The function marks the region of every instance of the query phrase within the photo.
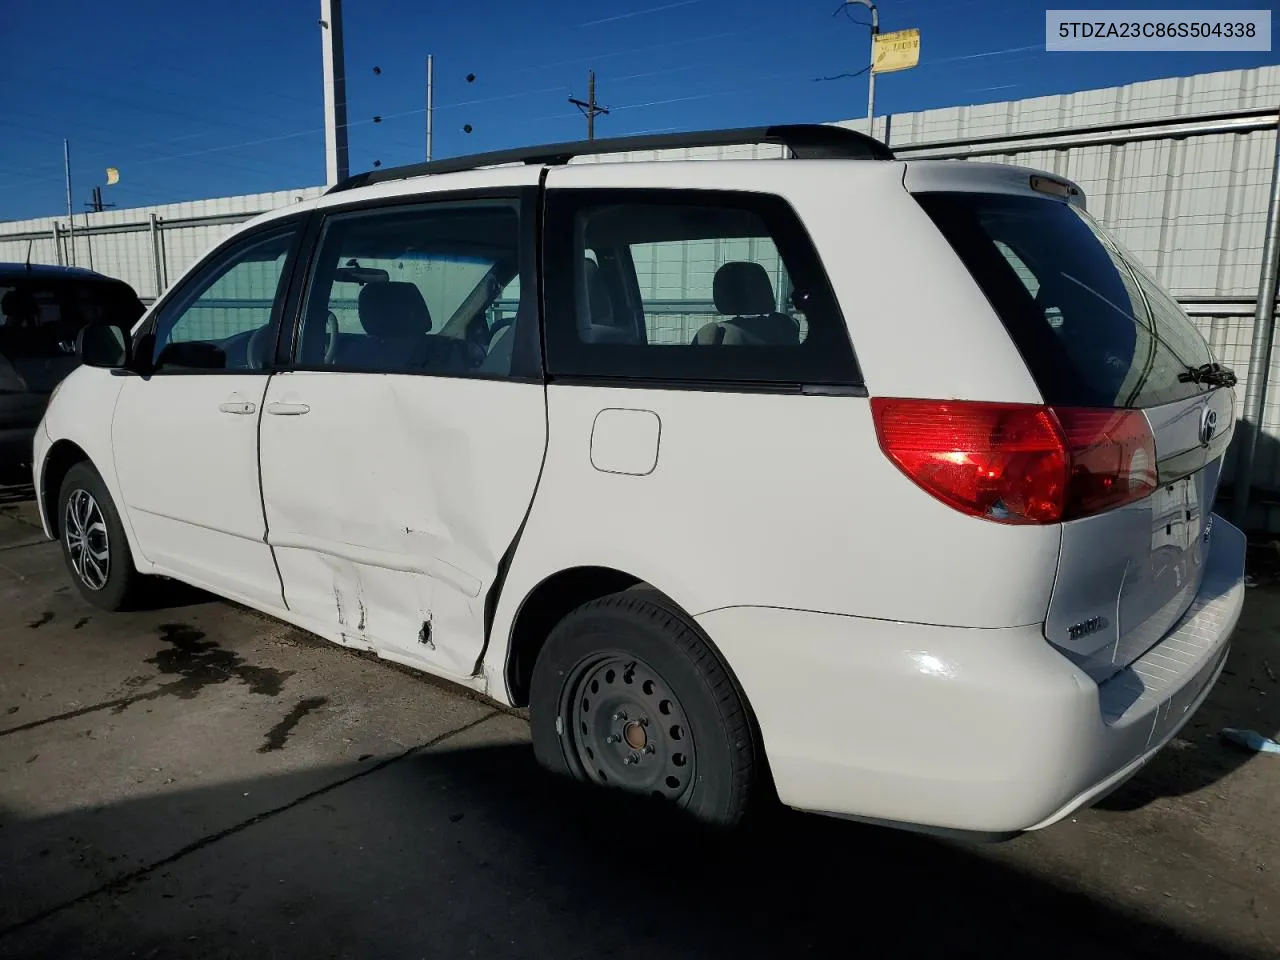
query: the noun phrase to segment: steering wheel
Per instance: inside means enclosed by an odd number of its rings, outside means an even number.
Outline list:
[[[337,352],[340,330],[338,319],[334,312],[330,310],[326,314],[324,360],[325,365],[332,365]]]
[[[479,366],[486,358],[494,335],[499,329],[514,322],[514,316],[500,320],[491,330],[488,325],[485,313],[481,312],[469,323],[465,331],[464,342],[467,361],[472,368]]]

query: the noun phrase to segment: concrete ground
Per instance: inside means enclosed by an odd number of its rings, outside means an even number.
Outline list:
[[[1183,737],[1105,804],[1041,833],[998,846],[970,846],[782,811],[727,839],[695,830],[664,809],[549,782],[534,766],[523,721],[484,702],[210,598],[189,595],[167,608],[125,615],[98,614],[72,592],[56,545],[43,542],[23,491],[0,490],[0,957],[483,957],[625,958],[846,956],[1211,957],[1276,957],[1280,952],[1280,757],[1255,756],[1219,742],[1223,725],[1280,730],[1280,587],[1265,582],[1251,592],[1228,672]]]

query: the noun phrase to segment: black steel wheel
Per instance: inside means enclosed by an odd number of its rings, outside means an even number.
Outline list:
[[[625,591],[586,604],[569,614],[551,633],[535,665],[531,688],[530,711],[535,752],[542,766],[575,779],[671,801],[705,822],[735,825],[745,815],[758,777],[757,738],[741,692],[709,643],[682,613],[658,595],[641,591]]]
[[[614,650],[594,660],[584,660],[575,671],[576,679],[565,685],[557,721],[582,778],[680,802],[692,789],[697,775],[696,748],[687,716],[677,694],[656,670],[638,658]]]

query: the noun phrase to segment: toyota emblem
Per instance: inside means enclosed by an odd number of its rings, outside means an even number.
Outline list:
[[[1218,416],[1216,411],[1211,408],[1206,408],[1203,414],[1200,432],[1200,440],[1202,444],[1207,446],[1211,441],[1215,434],[1217,428]]]

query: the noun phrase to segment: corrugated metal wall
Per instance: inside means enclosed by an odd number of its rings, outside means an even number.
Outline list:
[[[1184,303],[1220,361],[1231,366],[1241,378],[1236,398],[1244,399],[1277,132],[1272,130],[1046,150],[1026,149],[981,159],[1039,167],[1074,179],[1086,192],[1089,210]],[[913,145],[980,137],[1013,137],[1080,126],[1137,122],[1280,107],[1280,66],[1151,81],[1052,97],[896,115],[889,120],[889,143],[906,158],[943,151],[911,150]],[[1280,389],[1269,389],[1255,463],[1254,486],[1263,492],[1280,493]],[[1280,531],[1280,508],[1260,503],[1252,513],[1252,525]],[[1280,357],[1273,357],[1268,384],[1280,377]],[[1234,458],[1229,457],[1223,481],[1232,481]],[[865,121],[846,125],[864,129]],[[885,120],[877,124],[883,137]]]
[[[22,221],[0,222],[0,262],[25,262],[30,238],[32,263],[73,263],[120,278],[131,284],[141,297],[150,301],[159,294],[149,221],[152,215],[159,219],[162,256],[162,274],[171,284],[193,261],[233,230],[236,223],[267,210],[320,195],[323,187],[307,187],[297,189],[76,215],[74,241],[68,242],[66,217],[48,217]],[[54,244],[55,225],[60,227],[60,240]],[[189,222],[217,218],[213,223]],[[113,230],[107,233],[93,232],[104,228]]]
[[[1178,296],[1256,296],[1275,140],[1274,131],[1041,151],[1029,150],[994,158],[1044,169],[1075,179],[1087,192],[1089,210],[1113,231]],[[1280,107],[1280,66],[1159,80],[1106,89],[980,106],[949,108],[892,116],[888,138],[895,150],[926,142],[988,136],[1013,136],[1078,127]]]

